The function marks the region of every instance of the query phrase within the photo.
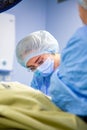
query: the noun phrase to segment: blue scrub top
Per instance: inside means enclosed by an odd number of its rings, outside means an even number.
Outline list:
[[[50,78],[52,74],[50,74],[50,75],[45,77],[43,76],[42,76],[39,72],[37,76],[37,73],[34,73],[33,78],[31,83],[31,87],[33,87],[33,88],[41,91],[45,94],[49,96],[48,89],[50,85]]]
[[[74,114],[79,115],[87,116],[87,26],[85,26],[80,28],[79,28],[76,32],[68,42],[67,46],[66,46],[61,55],[61,61],[60,65],[57,72],[57,69],[51,78],[51,84],[49,90],[50,94],[52,98],[52,101],[59,107],[63,110]]]

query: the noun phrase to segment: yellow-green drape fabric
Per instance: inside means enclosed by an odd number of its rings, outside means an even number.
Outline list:
[[[7,130],[29,130],[87,130],[87,124],[84,122],[79,118],[72,114],[67,113],[62,111],[58,108],[51,102],[49,98],[48,98],[43,94],[39,91],[37,91],[27,86],[17,82],[12,82],[4,83],[6,82],[1,82],[0,85],[0,129]]]

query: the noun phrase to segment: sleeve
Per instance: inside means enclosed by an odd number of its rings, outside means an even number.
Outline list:
[[[49,89],[52,100],[55,104],[63,110],[68,112],[73,113],[77,115],[83,115],[83,116],[87,115],[87,33],[85,30],[85,28],[82,28],[78,30],[69,41],[67,45],[63,51],[61,59],[61,63],[60,64],[58,73],[57,70],[51,78],[51,84]]]
[[[49,88],[49,92],[52,102],[58,107],[62,110],[67,112],[82,116],[86,116],[87,114],[87,97],[83,95],[83,96],[79,94],[76,94],[75,91],[74,91],[69,87],[59,78],[59,74],[58,71],[54,71],[56,72],[52,75],[51,79],[51,83]]]

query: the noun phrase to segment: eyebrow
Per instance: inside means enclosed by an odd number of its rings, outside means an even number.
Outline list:
[[[35,66],[31,65],[29,66],[26,67],[28,68],[32,68],[30,67],[35,68]]]
[[[41,57],[40,55],[36,60],[35,62],[36,64]]]

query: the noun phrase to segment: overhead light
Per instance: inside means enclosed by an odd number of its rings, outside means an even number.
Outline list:
[[[57,0],[58,3],[66,1],[67,0]]]
[[[11,8],[17,4],[21,1],[23,0],[0,0],[0,13],[7,10]]]

